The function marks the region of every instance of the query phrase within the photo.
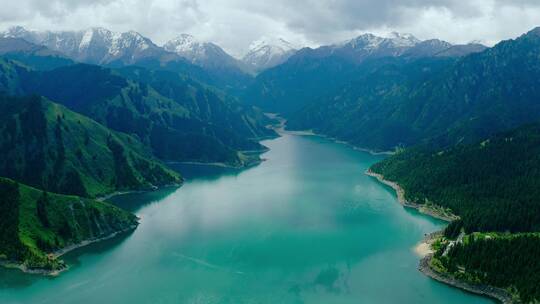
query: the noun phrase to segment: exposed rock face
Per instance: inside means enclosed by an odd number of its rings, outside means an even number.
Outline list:
[[[95,64],[110,64],[114,63],[131,64],[146,58],[154,57],[158,57],[166,54],[167,52],[156,45],[149,39],[136,32],[132,31],[121,33],[113,32],[103,28],[96,27],[81,31],[38,31],[28,30],[22,27],[12,27],[0,35],[7,38],[19,38],[35,44],[44,46],[51,50],[59,52],[77,61]]]

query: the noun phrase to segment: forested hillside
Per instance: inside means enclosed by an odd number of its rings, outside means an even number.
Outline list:
[[[466,282],[487,284],[505,289],[522,303],[537,303],[540,299],[540,261],[538,257],[540,253],[540,234],[536,233],[516,234],[497,234],[493,233],[485,234],[476,233],[465,237],[463,241],[455,245],[443,256],[444,246],[439,250],[433,262],[440,270],[451,274],[457,278]]]
[[[0,56],[9,59],[17,61],[32,69],[43,70],[48,70],[67,65],[70,65],[74,63],[71,59],[69,59],[62,54],[48,49],[46,47],[33,44],[25,40],[17,38],[0,38]]]
[[[62,106],[36,96],[18,98],[0,95],[0,176],[4,176],[47,191],[91,197],[107,194],[118,190],[149,189],[158,186],[182,183],[180,176],[153,158],[150,151],[136,137],[112,131],[92,120],[73,112]]]
[[[540,65],[537,57],[540,52],[540,29],[536,29],[514,40],[504,41],[480,53],[471,54],[456,61],[448,60],[446,65],[438,61],[391,62],[381,65],[361,78],[344,86],[339,90],[323,97],[316,103],[310,105],[290,118],[289,125],[291,129],[312,129],[317,132],[332,136],[359,146],[376,150],[391,150],[398,146],[410,146],[435,137],[441,145],[450,145],[460,142],[471,142],[498,132],[540,119]]]
[[[405,150],[373,166],[372,171],[381,174],[388,180],[398,182],[405,190],[407,200],[420,204],[431,202],[450,209],[462,218],[463,227],[467,233],[478,231],[523,232],[540,231],[540,123],[522,127],[470,145],[460,145],[443,150],[433,150],[423,147]]]
[[[110,205],[88,199],[126,190],[154,190],[161,186],[182,184],[180,173],[167,168],[165,161],[217,163],[238,167],[250,166],[261,161],[258,153],[267,149],[258,143],[259,139],[276,136],[275,132],[265,127],[271,122],[260,110],[240,103],[225,92],[237,89],[232,84],[245,86],[252,76],[236,75],[242,81],[204,70],[171,53],[165,51],[137,33],[131,32],[112,38],[105,29],[95,28],[87,32],[107,38],[94,43],[108,42],[95,48],[75,47],[69,42],[82,38],[76,33],[56,33],[66,39],[52,45],[62,48],[55,50],[12,36],[0,38],[0,193],[0,208],[5,221],[0,222],[0,263],[19,267],[24,270],[47,271],[63,269],[65,265],[52,253],[84,241],[90,241],[135,228],[138,223],[135,216]],[[71,59],[104,64],[101,66],[75,62]],[[33,33],[35,39],[44,37]],[[70,49],[69,57],[63,52]],[[221,90],[211,85],[220,85]]]
[[[116,71],[98,66],[78,64],[40,72],[27,70],[13,62],[3,61],[0,73],[0,88],[13,94],[35,94],[42,95],[75,111],[91,118],[113,130],[135,135],[146,145],[150,147],[155,156],[164,160],[184,161],[219,162],[237,166],[244,165],[244,157],[238,152],[244,150],[262,150],[255,138],[270,136],[276,134],[264,127],[266,122],[250,109],[236,104],[235,100],[229,100],[210,89],[188,79],[184,79],[173,73],[174,81],[165,82],[158,78],[154,79],[145,78],[143,82],[131,80],[140,76],[124,71],[134,77],[126,78]],[[158,87],[159,91],[150,86],[150,82]],[[142,69],[138,69],[139,73],[147,73]]]
[[[49,271],[62,269],[66,266],[52,253],[57,250],[67,246],[108,236],[116,232],[134,229],[137,225],[137,218],[133,215],[109,204],[75,196],[60,195],[46,192],[27,186],[5,178],[0,178],[0,213],[2,217],[0,224],[0,263],[15,263],[27,270]]]
[[[440,257],[445,248],[440,249],[438,258],[444,266],[443,271],[451,273],[458,278],[510,289],[512,293],[519,294],[525,303],[540,299],[540,280],[537,259],[540,248],[540,238],[537,233],[540,229],[540,124],[533,124],[509,131],[473,144],[457,146],[442,150],[434,150],[426,146],[421,146],[405,150],[373,166],[371,170],[384,176],[387,180],[397,182],[405,191],[405,197],[408,201],[420,204],[433,204],[450,209],[461,218],[450,224],[445,231],[446,238],[454,238],[463,231],[467,234],[478,232],[486,232],[489,237],[477,240],[472,236],[452,248],[447,256]],[[512,233],[506,236],[501,237],[501,233]]]

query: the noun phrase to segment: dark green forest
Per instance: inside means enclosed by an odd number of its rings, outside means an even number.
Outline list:
[[[38,269],[55,270],[64,267],[60,260],[48,254],[69,245],[76,244],[84,240],[90,240],[110,235],[112,233],[136,228],[137,218],[130,213],[107,203],[71,196],[48,193],[16,182],[5,178],[0,178],[0,209],[2,216],[0,223],[0,261],[20,263],[28,269]]]
[[[540,254],[540,237],[536,234],[540,229],[540,124],[532,124],[510,131],[470,145],[460,145],[447,149],[434,151],[425,146],[421,146],[405,150],[373,166],[371,170],[381,174],[388,180],[396,182],[402,186],[407,200],[418,204],[431,203],[449,208],[461,218],[447,226],[444,233],[447,238],[454,239],[461,233],[489,232],[510,233],[511,237],[498,237],[477,239],[471,234],[464,242],[454,246],[447,256],[440,258],[446,270],[460,278],[509,289],[527,303],[540,299],[540,265],[538,261]],[[466,276],[459,271],[458,266],[464,267]],[[512,233],[530,233],[516,235]]]
[[[326,91],[305,94],[307,99],[303,106],[289,114],[288,128],[295,130],[310,130],[339,139],[360,147],[380,151],[393,151],[397,147],[409,147],[424,142],[441,146],[450,146],[460,143],[471,143],[499,132],[518,127],[526,123],[534,123],[540,120],[540,65],[537,57],[540,52],[540,28],[531,31],[513,40],[504,41],[487,50],[460,58],[442,58],[438,57],[418,58],[386,58],[366,61],[358,66],[348,81]],[[334,74],[321,73],[332,83]],[[297,84],[303,84],[302,73],[295,79]],[[313,87],[326,88],[325,82],[321,81]],[[264,85],[265,90],[279,80]],[[287,75],[282,75],[284,81],[288,79]],[[274,69],[266,73],[278,72]],[[319,59],[325,62],[332,59]],[[304,82],[311,83],[308,77]]]
[[[37,96],[15,97],[0,95],[0,176],[8,177],[41,189],[58,193],[94,197],[119,190],[149,189],[153,187],[181,183],[181,177],[154,158],[145,146],[135,137],[113,131],[83,116],[73,112],[64,107]]]
[[[519,128],[470,145],[460,145],[448,149],[432,151],[427,147],[423,146],[403,151],[373,166],[372,170],[385,176],[387,180],[395,181],[405,189],[407,200],[421,204],[429,202],[448,208],[461,217],[464,230],[468,233],[477,231],[524,232],[540,231],[540,123]]]
[[[441,256],[440,250],[437,258],[447,271],[464,280],[474,283],[483,283],[509,290],[511,293],[518,294],[523,303],[533,303],[540,299],[540,243],[540,234],[531,234],[505,235],[499,236],[491,234],[490,235],[474,234],[467,237],[463,243],[458,243],[450,249],[447,256]]]

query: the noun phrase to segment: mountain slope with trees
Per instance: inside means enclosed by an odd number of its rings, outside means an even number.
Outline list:
[[[371,171],[383,175],[385,179],[399,184],[404,190],[407,201],[419,204],[432,204],[448,208],[461,218],[448,226],[445,231],[445,237],[451,239],[463,232],[469,235],[465,241],[459,242],[444,256],[445,247],[439,249],[432,264],[438,265],[438,270],[449,273],[457,278],[474,283],[488,284],[507,289],[527,304],[540,300],[540,277],[536,275],[538,268],[537,258],[540,247],[540,148],[540,124],[537,123],[499,134],[473,144],[462,144],[442,150],[434,150],[429,146],[423,146],[407,149],[373,166]]]
[[[47,71],[29,71],[12,62],[4,61],[0,73],[0,88],[12,94],[39,94],[64,105],[72,110],[87,116],[113,130],[135,135],[146,145],[152,148],[153,154],[164,160],[184,161],[220,162],[241,167],[244,163],[243,156],[238,152],[242,150],[259,150],[263,148],[256,142],[256,138],[275,134],[264,127],[264,122],[247,107],[238,105],[234,100],[228,100],[211,89],[193,81],[184,79],[172,72],[173,81],[164,82],[156,79],[143,79],[157,86],[166,97],[147,83],[134,80],[146,72],[140,69],[132,73],[132,79],[122,76],[120,72],[98,66],[78,64]]]
[[[305,107],[313,104],[322,102],[321,97],[325,97],[330,102],[342,94],[341,88],[348,85],[355,86],[363,81],[366,73],[373,69],[373,62],[385,62],[391,59],[401,59],[407,61],[412,61],[423,58],[455,59],[485,49],[478,45],[453,45],[447,42],[436,39],[421,41],[409,34],[392,33],[390,37],[384,38],[369,34],[365,34],[355,38],[338,44],[323,46],[315,49],[305,48],[298,51],[284,63],[273,68],[267,70],[257,76],[254,82],[246,91],[243,96],[244,101],[249,104],[253,104],[266,110],[279,113],[285,116],[291,116]]]
[[[13,265],[28,271],[48,272],[62,269],[66,266],[53,252],[71,245],[77,245],[84,241],[90,241],[109,236],[119,232],[134,229],[138,224],[136,216],[109,204],[75,196],[60,195],[46,192],[0,177],[0,212],[3,218],[0,224],[0,263],[8,266]]]
[[[331,95],[295,114],[290,120],[290,127],[294,129],[311,129],[352,143],[356,145],[377,150],[391,150],[398,146],[409,146],[427,139],[444,138],[443,144],[449,145],[461,142],[471,142],[499,131],[508,129],[540,119],[540,65],[537,57],[540,52],[540,29],[537,28],[514,40],[504,41],[485,51],[469,55],[449,64],[441,69],[426,68],[420,70],[425,76],[417,77],[418,66],[414,61],[412,74],[407,64],[395,65],[384,65],[357,81],[345,86],[337,93]]]
[[[37,96],[23,97],[0,96],[0,176],[4,176],[47,191],[90,197],[94,197],[121,190],[130,190],[149,189],[159,186],[182,183],[181,177],[153,158],[150,151],[135,137],[113,131],[83,116]]]

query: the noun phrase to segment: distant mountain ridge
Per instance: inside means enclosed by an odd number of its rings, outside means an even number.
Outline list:
[[[459,55],[463,56],[473,52],[480,51],[487,47],[482,48],[477,44],[455,45],[439,39],[421,40],[411,34],[392,32],[386,37],[382,37],[371,34],[364,34],[352,39],[344,41],[340,43],[319,47],[314,49],[306,48],[297,54],[299,56],[307,56],[315,58],[321,58],[333,56],[343,58],[353,63],[358,64],[368,59],[387,57],[420,57],[435,56],[453,47],[459,46],[463,50]],[[473,45],[475,47],[466,47]]]
[[[235,92],[250,82],[252,78],[244,68],[242,63],[226,53],[217,45],[210,43],[198,43],[192,38],[187,37],[183,40],[172,40],[166,46],[170,51],[156,44],[150,39],[134,31],[130,31],[121,33],[98,27],[77,31],[40,31],[28,30],[23,27],[17,26],[0,33],[0,38],[19,38],[34,44],[46,47],[52,51],[56,51],[77,62],[101,65],[111,67],[120,67],[134,65],[155,69],[171,70],[195,78],[229,92]],[[183,46],[177,45],[182,42],[187,44]],[[174,42],[177,46],[173,47]]]
[[[478,44],[458,45],[453,45],[447,42],[435,39],[422,41],[410,34],[391,33],[388,37],[381,37],[371,34],[364,34],[352,39],[335,44],[314,48],[304,48],[297,51],[282,64],[266,70],[259,74],[254,81],[243,94],[242,98],[246,103],[254,105],[271,112],[279,112],[285,115],[289,115],[300,110],[307,105],[333,92],[341,87],[362,77],[366,71],[362,64],[367,63],[368,68],[372,68],[374,61],[384,62],[394,59],[406,61],[428,58],[447,62],[447,58],[454,60],[472,53],[482,51],[487,48]]]
[[[540,29],[535,29],[513,40],[503,41],[491,48],[461,58],[434,57],[413,61],[397,58],[388,62],[376,61],[364,66],[364,75],[314,102],[294,114],[290,121],[290,127],[297,129],[309,129],[348,141],[359,146],[380,150],[391,150],[398,146],[410,146],[429,139],[442,146],[471,142],[498,132],[540,119],[539,87],[540,69],[537,55],[540,51]]]
[[[156,45],[149,39],[133,31],[122,33],[117,33],[103,28],[97,27],[79,31],[38,31],[28,30],[22,27],[18,26],[9,29],[2,34],[3,37],[10,38],[20,38],[32,43],[45,46],[51,50],[59,52],[77,61],[95,64],[114,64],[112,63],[132,64],[147,57],[158,57],[167,53],[164,50]]]

